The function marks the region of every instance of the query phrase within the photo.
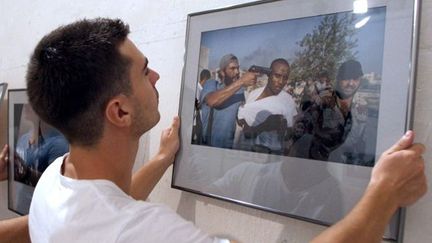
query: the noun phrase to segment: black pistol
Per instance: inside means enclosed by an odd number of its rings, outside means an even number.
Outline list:
[[[269,76],[271,72],[271,69],[266,67],[254,65],[253,65],[247,70],[250,72],[257,72],[263,74],[267,74],[265,75]]]

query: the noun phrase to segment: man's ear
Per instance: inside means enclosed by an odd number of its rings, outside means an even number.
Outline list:
[[[225,75],[224,71],[220,70],[219,69],[218,73],[220,76],[221,80],[224,80],[225,76]]]
[[[110,100],[106,106],[105,111],[105,115],[107,120],[112,124],[119,127],[123,127],[130,126],[132,121],[132,105],[130,99],[124,95],[120,95],[116,96]]]

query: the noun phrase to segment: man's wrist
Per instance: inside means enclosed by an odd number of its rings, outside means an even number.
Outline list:
[[[169,167],[172,163],[173,162],[175,157],[168,154],[164,152],[160,151],[155,155],[154,160],[155,160],[165,165],[167,166],[165,167]]]
[[[379,182],[374,180],[371,180],[367,188],[366,189],[365,195],[364,197],[368,199],[373,203],[380,207],[387,212],[382,213],[385,213],[390,217],[394,214],[399,207],[399,205],[395,194],[390,186],[383,182]]]
[[[241,79],[240,77],[237,81],[238,84],[239,82],[240,86],[239,89],[241,87],[246,88],[247,87],[247,83],[242,76]]]

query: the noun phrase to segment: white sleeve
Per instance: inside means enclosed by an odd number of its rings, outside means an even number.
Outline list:
[[[215,237],[214,239],[215,241],[213,242],[217,243],[215,242],[220,243],[228,243],[232,242],[228,239],[221,238]]]
[[[152,204],[144,207],[127,215],[132,218],[125,224],[119,237],[115,242],[128,242],[132,243],[145,242],[184,243],[194,242],[199,243],[218,243],[227,242],[226,239],[221,239],[211,236],[197,228],[190,222],[182,218],[171,209],[162,205]]]

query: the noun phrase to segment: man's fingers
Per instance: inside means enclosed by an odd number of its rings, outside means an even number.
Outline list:
[[[180,124],[180,118],[177,116],[176,115],[173,119],[171,127],[177,129],[179,128]]]
[[[408,130],[400,140],[394,144],[391,148],[386,151],[386,154],[391,154],[398,151],[406,149],[412,145],[414,140],[414,132],[410,130]]]
[[[6,145],[5,144],[0,154],[0,158],[6,158],[8,146]]]
[[[424,145],[419,143],[415,143],[417,144],[414,144],[408,149],[411,150],[416,154],[420,156],[424,154],[426,149]]]
[[[177,116],[176,115],[173,119],[172,124],[171,123],[170,127],[166,128],[162,131],[162,136],[169,136],[174,133],[178,134],[178,132],[180,124],[180,118]]]

